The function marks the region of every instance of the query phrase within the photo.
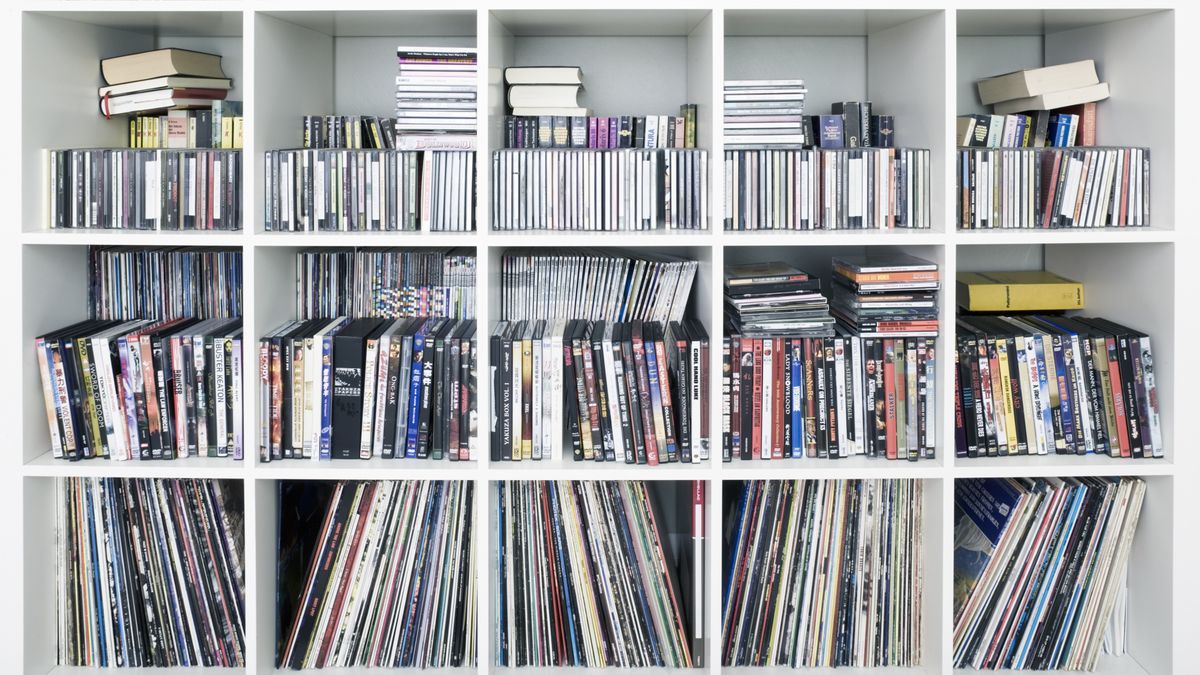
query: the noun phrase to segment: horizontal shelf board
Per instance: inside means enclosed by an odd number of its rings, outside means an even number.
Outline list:
[[[123,675],[240,675],[246,673],[246,668],[187,668],[183,667],[173,668],[86,668],[81,665],[57,665],[52,669],[46,675],[112,675],[117,672]],[[330,670],[322,670],[322,673],[330,673]]]
[[[173,8],[160,11],[145,11],[147,4],[143,2],[103,2],[87,3],[88,11],[80,11],[81,3],[70,1],[53,1],[36,4],[30,13],[41,14],[101,27],[154,34],[164,38],[199,37],[240,37],[243,33],[243,18],[241,3],[220,2],[204,3],[173,3]],[[194,11],[201,8],[205,11]]]
[[[334,37],[414,37],[413,44],[420,44],[419,38],[423,36],[460,37],[474,37],[476,33],[476,12],[471,10],[382,10],[351,9],[330,11],[275,11],[261,12],[260,16],[269,16]]]
[[[241,246],[250,242],[247,233],[236,231],[169,231],[64,229],[58,230],[26,231],[21,233],[21,242],[25,244],[45,245],[80,246],[94,244],[121,246]]]
[[[557,246],[574,247],[613,246],[629,248],[643,246],[683,246],[706,245],[713,243],[714,235],[709,231],[661,231],[657,230],[632,232],[574,231],[545,231],[528,230],[524,231],[490,231],[486,233],[486,244],[494,246]]]
[[[251,238],[255,246],[263,247],[315,247],[378,246],[467,246],[477,243],[476,232],[255,232]]]
[[[1049,455],[1021,456],[1004,457],[955,458],[952,465],[952,474],[959,478],[997,476],[1020,477],[1087,476],[1148,476],[1173,475],[1176,471],[1175,465],[1163,459],[1120,459],[1099,455]]]
[[[808,668],[799,668],[795,669],[781,666],[757,667],[723,667],[720,672],[724,675],[869,675],[919,675],[923,673],[936,673],[940,672],[938,668],[931,666],[919,666],[911,668],[891,667],[870,668],[866,667]]]
[[[530,667],[514,668],[500,668],[496,664],[486,670],[493,675],[531,675],[535,673],[539,675],[682,675],[700,675],[710,670],[706,668],[595,668],[571,667],[541,668]]]
[[[1098,661],[1095,671],[1090,671],[1090,675],[1147,675],[1148,671],[1131,656],[1116,657],[1111,655],[1101,654]],[[953,675],[978,675],[983,672],[992,675],[1019,675],[1031,673],[1039,673],[1045,675],[1052,675],[1056,673],[1061,673],[1065,675],[1071,671],[994,670],[954,669]]]
[[[958,245],[1026,244],[1131,243],[1147,243],[1172,242],[1176,240],[1176,232],[1172,229],[1157,227],[1138,227],[1136,228],[1083,228],[1075,229],[959,230],[952,233],[951,240]]]
[[[476,461],[458,461],[423,459],[386,459],[375,457],[368,460],[345,459],[324,461],[296,459],[274,461],[267,463],[256,463],[253,468],[254,477],[260,479],[287,480],[359,480],[382,479],[392,480],[408,478],[439,479],[474,479],[481,468],[481,463]]]
[[[226,458],[192,457],[170,460],[146,461],[135,460],[121,461],[102,459],[71,461],[55,458],[47,452],[22,465],[21,472],[25,477],[106,477],[240,479],[246,476],[246,463]]]
[[[927,10],[890,10],[779,9],[763,10],[735,10],[725,11],[725,35],[732,37],[778,36],[789,37],[865,36],[894,27],[934,12]]]
[[[474,675],[479,672],[479,668],[302,668],[298,670],[287,668],[275,668],[276,675],[369,675],[379,673],[411,673],[415,675]]]
[[[742,231],[734,230],[722,230],[717,238],[719,244],[738,246],[831,246],[854,245],[934,245],[946,243],[947,237],[943,231],[932,229],[925,230],[919,229],[896,228],[887,230],[819,230],[805,231],[759,230]]]
[[[577,479],[596,480],[709,480],[718,478],[709,463],[694,463],[690,464],[672,463],[654,466],[627,464],[620,462],[575,461],[569,458],[564,458],[558,461],[548,460],[530,460],[502,462],[489,462],[486,477],[491,480],[573,480]]]
[[[736,460],[721,463],[721,478],[728,480],[755,479],[765,477],[795,479],[815,478],[832,479],[863,478],[942,478],[946,474],[942,459],[910,461],[891,460],[855,456],[835,460],[814,458],[767,460]]]
[[[964,36],[1043,35],[1138,17],[1162,10],[1128,9],[1088,9],[1045,10],[1037,9],[1005,10],[958,10],[957,15],[957,35]]]
[[[677,10],[659,9],[624,9],[532,10],[498,10],[491,13],[515,36],[686,36],[710,13],[706,10],[684,9]]]

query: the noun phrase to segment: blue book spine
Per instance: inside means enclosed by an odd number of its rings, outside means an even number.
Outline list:
[[[413,366],[410,378],[410,386],[409,405],[407,413],[407,433],[405,451],[405,458],[416,458],[417,454],[418,432],[420,413],[421,387],[423,372],[423,364],[425,337],[424,332],[419,332],[414,336],[413,345]]]
[[[804,443],[803,400],[804,380],[802,358],[802,352],[799,340],[795,340],[790,346],[791,358],[791,422],[792,428],[790,454],[791,458],[804,458]]]

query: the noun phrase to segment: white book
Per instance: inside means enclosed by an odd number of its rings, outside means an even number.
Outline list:
[[[531,458],[535,460],[542,459],[543,426],[542,409],[545,404],[543,400],[542,390],[543,384],[543,357],[542,342],[535,327],[531,334],[532,378],[531,401],[532,419],[532,430],[531,434],[532,448]]]
[[[367,339],[364,367],[362,403],[361,432],[359,453],[361,459],[369,459],[372,455],[373,427],[375,411],[375,394],[377,383],[379,338]]]

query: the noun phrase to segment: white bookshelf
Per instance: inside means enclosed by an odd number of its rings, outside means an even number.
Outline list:
[[[1195,545],[1184,514],[1197,512],[1191,411],[1200,403],[1185,383],[1187,359],[1178,336],[1194,334],[1196,304],[1187,267],[1199,251],[1190,212],[1176,208],[1175,195],[1200,181],[1194,164],[1174,155],[1189,115],[1190,65],[1196,63],[1196,13],[1177,0],[1152,11],[1055,2],[1056,9],[994,9],[973,0],[909,3],[864,2],[849,10],[829,1],[784,7],[783,3],[689,2],[589,4],[578,10],[540,8],[540,3],[451,0],[405,9],[376,0],[87,0],[21,0],[3,14],[3,49],[19,78],[17,100],[2,110],[21,158],[5,167],[4,191],[20,216],[7,224],[0,273],[8,281],[6,345],[19,357],[19,373],[4,384],[7,479],[0,503],[7,516],[0,531],[17,549],[0,559],[0,570],[20,588],[3,612],[4,671],[88,675],[99,670],[55,666],[53,478],[64,476],[196,477],[241,480],[244,486],[247,669],[153,669],[153,673],[283,673],[274,667],[277,481],[404,478],[475,480],[479,626],[476,667],[451,672],[501,673],[492,665],[490,481],[525,479],[707,480],[707,647],[703,672],[774,675],[779,669],[719,668],[722,481],[762,478],[914,478],[926,481],[924,655],[914,669],[837,669],[836,673],[951,673],[953,489],[955,479],[983,476],[1140,475],[1150,486],[1134,545],[1130,579],[1129,655],[1102,658],[1098,672],[1115,675],[1184,672],[1193,661]],[[488,463],[487,337],[498,314],[496,272],[502,249],[525,246],[608,246],[682,252],[702,260],[692,300],[712,343],[712,429],[720,430],[721,270],[726,260],[782,258],[819,271],[835,253],[889,245],[939,262],[943,272],[938,459],[908,463],[853,458],[841,461],[719,462],[719,441],[709,463],[651,468],[571,462]],[[464,246],[477,248],[480,461],[257,462],[257,393],[245,391],[246,461],[198,459],[159,463],[91,461],[72,463],[51,459],[32,338],[86,316],[85,255],[88,244],[229,247],[243,251],[246,364],[250,364],[257,337],[294,315],[294,251],[313,246]],[[952,455],[951,356],[954,271],[997,267],[1044,268],[1087,282],[1087,311],[1149,332],[1154,340],[1166,442],[1163,461],[1069,456],[959,460]],[[397,44],[475,45],[480,51],[480,131],[478,157],[476,233],[263,233],[262,151],[299,145],[301,114],[383,114],[390,111]],[[671,114],[685,101],[700,104],[700,143],[713,161],[709,231],[680,233],[495,233],[490,231],[489,154],[500,145],[504,66],[576,63],[584,67],[584,102],[601,114]],[[127,134],[124,120],[105,120],[95,111],[99,57],[169,45],[219,52],[246,110],[242,232],[59,232],[44,229],[42,152],[45,148],[122,146]],[[1114,95],[1099,107],[1099,141],[1151,147],[1152,228],[1119,231],[955,232],[954,115],[974,111],[969,84],[978,76],[1034,65],[1093,56]],[[932,149],[932,230],[729,233],[722,231],[719,97],[723,79],[793,75],[809,82],[808,112],[823,112],[833,100],[869,99],[880,113],[895,115],[899,144]]]

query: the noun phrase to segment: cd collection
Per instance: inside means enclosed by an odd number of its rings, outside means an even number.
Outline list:
[[[501,319],[514,321],[560,317],[605,321],[682,321],[699,265],[698,261],[644,251],[581,249],[509,249],[501,259]]]
[[[1162,457],[1165,449],[1150,336],[1104,319],[1042,315],[982,316],[961,316],[958,321],[955,380],[955,455],[962,457],[1021,455],[1094,454],[1125,458]]]
[[[88,246],[89,279],[88,304],[93,318],[113,320],[192,317],[205,318],[227,318],[242,316],[242,255],[240,251],[193,247],[185,248],[143,248],[100,246]]]
[[[1007,149],[959,148],[957,217],[959,229],[1064,228],[1136,227],[1150,225],[1150,154],[1147,148],[1078,147],[1074,148]]]
[[[919,480],[842,480],[746,481],[726,503],[728,565],[724,571],[722,661],[725,666],[844,667],[912,667],[921,664],[923,577],[923,484]]]
[[[476,259],[473,249],[408,249],[386,248],[324,249],[301,250],[296,257],[297,283],[297,316],[306,319],[344,315],[369,318],[406,318],[422,316],[439,316],[459,319],[474,318],[476,309],[475,283]]]
[[[74,460],[97,458],[154,460],[202,456],[243,458],[241,388],[242,328],[240,319],[181,319],[121,321],[87,320],[35,338],[35,346],[49,430],[50,449],[55,458]]]
[[[701,230],[708,228],[708,156],[705,150],[645,149],[594,150],[580,149],[495,150],[492,160],[493,230],[572,230],[576,231]]]
[[[241,152],[236,150],[192,149],[73,149],[48,151],[48,207],[46,211],[50,228],[169,230],[241,230],[242,175]]]
[[[493,561],[499,576],[493,596],[493,639],[497,667],[605,666],[690,668],[702,664],[702,585],[697,583],[703,568],[703,482],[677,483],[630,481],[508,481],[496,484]],[[671,543],[675,533],[668,531],[662,510],[672,502],[670,493],[680,493],[695,506],[690,556]]]
[[[708,336],[699,321],[671,322],[665,326],[655,322],[614,322],[575,320],[499,321],[490,339],[493,403],[490,458],[494,461],[560,459],[567,447],[576,461],[622,461],[628,464],[695,463],[709,459],[708,394]]]
[[[936,263],[902,253],[872,253],[859,256],[842,255],[833,259],[833,290],[830,312],[845,326],[861,337],[937,337],[939,324],[937,294],[941,284],[940,270]]]
[[[474,231],[475,213],[475,153],[467,151],[435,151],[298,149],[266,151],[265,170],[264,228],[268,231],[301,232],[327,231],[350,232],[373,231]]]
[[[293,668],[438,668],[475,665],[476,579],[474,560],[474,483],[470,481],[401,481],[338,482],[331,488],[310,482],[280,483],[281,518],[279,571],[280,625],[277,666]]]
[[[341,317],[290,321],[259,340],[259,460],[407,458],[465,460],[476,458],[477,418],[475,321],[427,318],[386,319]]]
[[[983,478],[955,480],[953,664],[957,667],[1022,670],[1095,670],[1100,652],[1124,653],[1126,619],[1124,615],[1129,557],[1147,485],[1139,478],[1018,479]]]
[[[929,150],[905,148],[871,148],[815,149],[778,150],[758,149],[725,151],[724,224],[726,230],[781,230],[931,228],[932,211]]]
[[[471,47],[399,46],[397,52],[396,96],[394,129],[400,139],[410,135],[429,138],[474,136],[476,131],[478,51]]]
[[[112,667],[245,667],[245,616],[240,482],[171,479],[59,478],[54,481],[58,660],[63,666]]]

